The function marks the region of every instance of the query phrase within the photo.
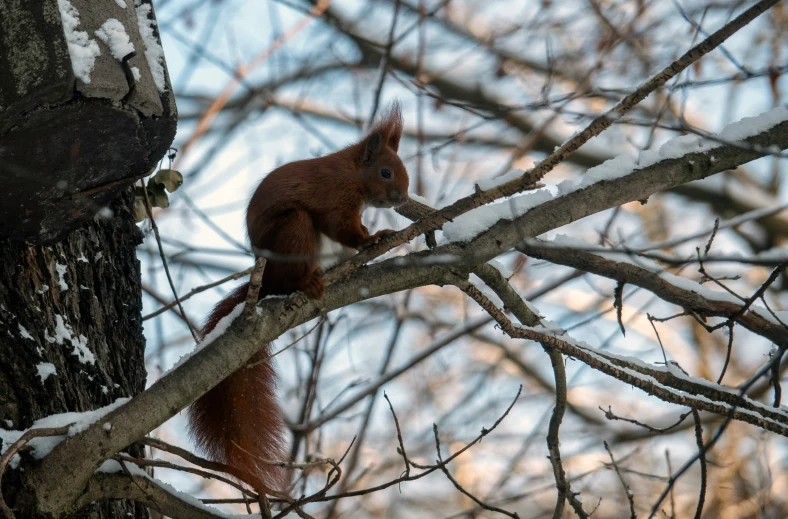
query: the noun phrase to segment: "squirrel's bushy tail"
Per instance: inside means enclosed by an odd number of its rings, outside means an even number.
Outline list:
[[[285,424],[276,394],[277,377],[271,360],[266,360],[272,351],[270,342],[249,361],[246,367],[240,368],[191,405],[188,411],[189,428],[196,445],[209,459],[229,466],[233,470],[232,475],[252,486],[259,492],[285,492],[290,479],[290,471],[284,468],[271,465],[264,461],[285,461],[287,457],[285,437]],[[245,300],[249,283],[244,283],[216,305],[201,331],[203,337],[213,330],[219,321]]]

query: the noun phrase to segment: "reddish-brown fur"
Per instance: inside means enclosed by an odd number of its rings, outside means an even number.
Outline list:
[[[276,169],[263,179],[251,199],[247,213],[247,230],[254,252],[268,257],[259,295],[288,294],[300,290],[315,299],[321,299],[325,290],[318,264],[320,235],[324,234],[348,247],[360,249],[374,243],[392,230],[383,230],[371,235],[361,221],[361,214],[365,206],[394,207],[407,201],[408,174],[397,154],[403,123],[396,103],[373,127],[363,140],[344,149],[321,158],[293,162]],[[211,459],[231,466],[234,476],[248,483],[259,491],[285,491],[290,479],[288,471],[263,463],[259,460],[286,460],[285,423],[276,398],[276,375],[271,362],[261,362],[255,366],[239,369],[192,405],[189,410],[190,429],[199,448]],[[240,286],[214,308],[202,330],[203,336],[213,330],[219,321],[245,300],[249,283]],[[250,361],[251,365],[265,359],[270,355],[271,344],[267,344]],[[382,176],[383,170],[391,171],[389,180]]]

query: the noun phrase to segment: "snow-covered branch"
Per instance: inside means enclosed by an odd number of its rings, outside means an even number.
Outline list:
[[[782,348],[788,348],[788,329],[764,307],[754,304],[747,309],[742,301],[725,292],[713,290],[696,282],[669,273],[650,260],[618,253],[587,252],[593,245],[559,236],[555,241],[547,242],[535,239],[527,240],[519,246],[519,250],[532,257],[571,267],[646,289],[666,301],[678,305],[692,315],[703,317],[717,317],[732,318],[753,333],[763,336]]]
[[[111,499],[129,499],[142,503],[166,517],[204,519],[228,519],[239,516],[228,515],[212,507],[207,506],[190,495],[180,492],[168,485],[152,478],[136,466],[128,463],[123,468],[117,461],[107,462],[107,469],[99,472],[89,479],[85,492],[80,496],[76,503],[76,510],[95,501]]]
[[[565,356],[579,360],[590,367],[640,389],[664,401],[714,413],[723,416],[731,415],[735,419],[749,423],[784,436],[788,435],[788,412],[779,408],[771,407],[743,396],[737,391],[704,379],[688,376],[671,363],[663,367],[648,364],[637,358],[617,355],[596,349],[583,342],[571,338],[565,331],[543,326],[527,327],[515,325],[488,299],[477,290],[468,290],[468,282],[459,284],[498,322],[504,332],[511,337],[531,340],[558,351]]]
[[[267,298],[259,304],[257,321],[251,327],[234,322],[227,330],[145,391],[106,417],[113,425],[111,432],[96,424],[58,446],[31,477],[35,480],[43,510],[55,511],[72,502],[102,462],[123,448],[137,440],[184,408],[246,362],[266,342],[273,340],[284,332],[321,314],[363,300],[424,285],[449,283],[459,267],[428,261],[432,257],[443,257],[450,254],[460,258],[466,271],[501,254],[523,242],[524,237],[537,235],[588,215],[635,200],[644,199],[656,192],[732,168],[761,156],[758,152],[731,145],[693,152],[679,158],[665,158],[643,168],[585,185],[578,185],[527,209],[510,220],[501,220],[471,237],[468,242],[448,243],[434,249],[410,254],[405,258],[418,260],[407,266],[400,266],[401,258],[392,258],[356,269],[349,277],[330,286],[323,301],[318,303],[298,294],[288,298]],[[608,373],[678,403],[685,402],[689,395],[678,396],[649,379],[641,379],[574,347],[565,346],[561,353],[584,356],[588,361],[605,368]],[[788,122],[782,122],[746,140],[764,146],[788,147]],[[709,404],[701,408],[725,412],[724,405]],[[782,432],[782,424],[759,422],[766,428],[777,428]],[[64,484],[63,474],[71,474],[68,484]]]

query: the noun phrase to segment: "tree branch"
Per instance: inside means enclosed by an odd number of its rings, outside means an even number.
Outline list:
[[[596,183],[539,205],[513,220],[501,220],[466,243],[450,243],[430,250],[408,254],[408,266],[400,267],[401,258],[392,258],[362,267],[358,264],[363,254],[355,257],[352,275],[330,286],[321,302],[309,301],[301,293],[285,298],[271,298],[261,301],[255,326],[245,326],[237,322],[213,342],[204,346],[176,369],[167,374],[145,391],[106,417],[114,425],[109,433],[97,424],[62,443],[34,470],[28,472],[41,511],[60,512],[74,502],[101,462],[140,438],[184,408],[248,361],[264,343],[273,340],[287,330],[332,310],[369,298],[430,284],[448,284],[445,265],[431,260],[449,254],[459,257],[467,269],[493,258],[521,243],[524,236],[535,236],[597,212],[635,200],[641,200],[657,192],[728,169],[762,156],[762,152],[726,145],[707,152],[690,154],[680,159],[667,159],[617,179]],[[678,396],[641,377],[637,377],[562,342],[557,348],[564,354],[582,355],[586,362],[621,380],[633,383],[666,400],[686,405],[690,400],[700,409],[723,414],[728,411],[724,406]],[[783,149],[788,147],[788,122],[783,122],[747,141],[765,146],[776,145]],[[736,417],[770,430],[783,433],[785,426],[748,415],[739,409]],[[523,334],[523,338],[543,337],[530,331]],[[558,339],[548,338],[551,347]]]
[[[171,487],[167,489],[157,482],[146,476],[120,473],[97,473],[89,479],[85,492],[80,496],[74,507],[77,510],[95,501],[110,499],[128,499],[139,502],[167,517],[197,519],[225,519],[227,516],[218,510],[212,512],[209,506],[196,504],[195,500],[183,498],[177,495]]]
[[[619,261],[593,253],[566,247],[555,246],[549,243],[536,240],[530,240],[518,246],[518,250],[532,257],[571,267],[646,289],[666,301],[675,304],[696,315],[732,318],[750,331],[766,338],[783,348],[788,348],[788,335],[784,326],[769,320],[752,311],[747,312],[744,305],[731,302],[710,300],[697,293],[669,282],[659,274],[626,261]]]

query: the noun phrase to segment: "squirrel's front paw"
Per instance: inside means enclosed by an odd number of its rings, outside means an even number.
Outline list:
[[[300,284],[300,290],[304,292],[309,298],[316,300],[320,300],[323,298],[325,291],[325,285],[323,281],[319,276],[313,274],[304,278]]]
[[[383,229],[370,236],[357,250],[362,251],[378,243],[383,238],[397,231],[390,229]]]

